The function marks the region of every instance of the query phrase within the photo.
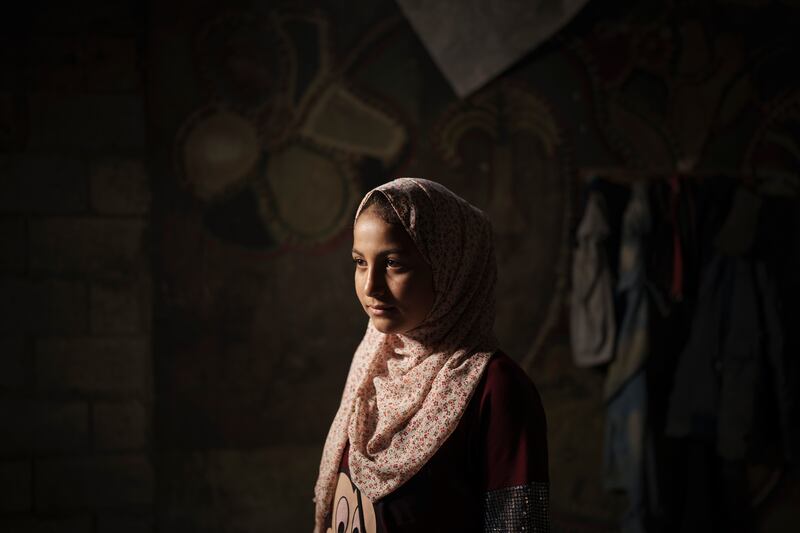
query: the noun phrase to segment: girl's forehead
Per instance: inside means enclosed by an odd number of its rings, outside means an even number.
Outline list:
[[[353,241],[354,251],[366,252],[368,248],[370,252],[383,251],[390,249],[397,251],[412,252],[416,250],[412,240],[402,227],[396,224],[390,224],[368,211],[361,215],[354,226]]]

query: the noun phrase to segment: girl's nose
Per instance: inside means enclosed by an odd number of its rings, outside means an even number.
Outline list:
[[[371,267],[368,272],[365,282],[364,292],[366,296],[374,297],[383,294],[385,287],[385,281],[380,270]]]

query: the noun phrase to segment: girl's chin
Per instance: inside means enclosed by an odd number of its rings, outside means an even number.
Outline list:
[[[374,326],[380,332],[388,334],[391,333],[400,333],[404,331],[401,322],[396,319],[385,317],[377,317],[373,316],[371,319]]]

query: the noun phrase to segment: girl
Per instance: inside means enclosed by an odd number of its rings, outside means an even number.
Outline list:
[[[316,533],[485,532],[549,531],[547,450],[545,417],[539,397],[527,375],[498,348],[493,332],[496,271],[490,223],[482,212],[439,184],[424,179],[400,178],[374,189],[365,196],[355,215],[353,250],[356,295],[370,319],[364,337],[355,352],[338,412],[327,436],[315,490]]]

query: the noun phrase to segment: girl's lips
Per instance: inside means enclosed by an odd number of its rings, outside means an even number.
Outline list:
[[[367,306],[373,316],[386,316],[396,311],[396,307],[384,306],[379,307]]]

